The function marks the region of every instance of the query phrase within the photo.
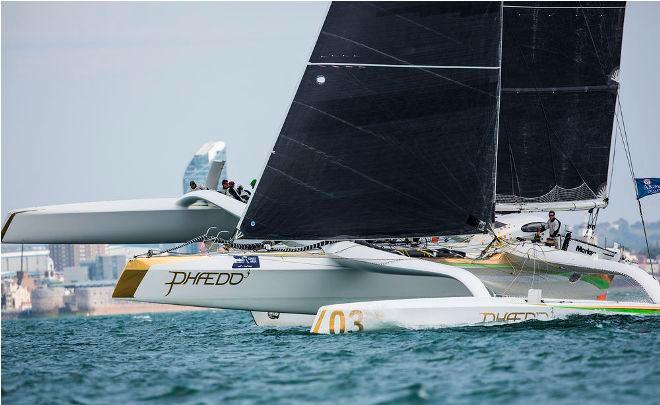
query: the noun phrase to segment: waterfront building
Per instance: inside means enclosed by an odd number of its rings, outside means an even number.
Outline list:
[[[186,168],[183,178],[182,187],[183,194],[189,191],[189,182],[194,181],[199,185],[203,185],[211,189],[218,189],[218,182],[223,179],[227,179],[226,148],[226,144],[221,141],[214,141],[203,144],[197,151]],[[215,179],[215,184],[206,184],[209,172],[213,166],[218,167],[221,163],[222,167],[219,176],[213,176]]]
[[[2,280],[1,291],[2,289],[1,298],[1,307],[3,311],[20,312],[31,309],[31,294],[27,287],[22,285],[15,278],[7,278]]]
[[[1,254],[1,265],[3,278],[5,276],[14,275],[22,270],[25,273],[36,275],[38,274],[42,275],[54,271],[54,261],[51,259],[49,250],[31,250],[22,252],[9,252]]]
[[[33,290],[31,294],[32,310],[33,313],[39,315],[55,315],[59,313],[60,309],[64,307],[64,299],[65,291],[62,285],[56,284],[51,285],[43,285]]]
[[[127,302],[126,301],[116,300],[112,299],[113,286],[92,286],[88,287],[82,287],[76,288],[75,292],[77,307],[78,311],[87,312],[91,312],[98,309],[115,305],[120,305]]]

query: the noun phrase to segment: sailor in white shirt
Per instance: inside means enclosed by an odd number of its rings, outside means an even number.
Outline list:
[[[561,226],[561,222],[555,217],[555,212],[550,210],[549,214],[549,218],[546,224],[546,228],[549,232],[549,237],[555,239],[555,247],[558,247],[558,239]]]

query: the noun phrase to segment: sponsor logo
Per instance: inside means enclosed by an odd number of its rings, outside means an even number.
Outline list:
[[[651,179],[647,178],[643,180],[643,181],[646,186],[650,186],[652,182],[651,183]]]
[[[268,312],[267,314],[268,318],[275,320],[275,319],[279,319],[280,315],[280,313],[278,312]]]
[[[234,256],[234,262],[231,268],[260,268],[259,258],[258,256]]]
[[[592,255],[596,252],[594,251],[593,251],[588,248],[585,249],[585,248],[579,245],[577,245],[575,249],[577,252],[589,255]]]
[[[173,275],[170,281],[165,283],[169,288],[165,296],[168,296],[172,291],[175,285],[206,285],[217,286],[230,285],[232,286],[240,284],[247,276],[242,273],[236,272],[196,272],[174,271],[168,271]]]
[[[501,322],[506,323],[523,321],[529,319],[539,319],[543,317],[548,318],[550,317],[550,314],[546,312],[508,312],[503,314],[490,312],[482,312],[483,319],[480,323],[484,323]]]

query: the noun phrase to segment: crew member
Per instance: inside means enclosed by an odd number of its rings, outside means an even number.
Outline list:
[[[196,182],[191,180],[189,183],[189,188],[190,186],[189,192],[194,191],[200,190],[201,189],[200,186],[197,185]]]
[[[550,217],[546,223],[546,228],[549,233],[549,238],[554,239],[554,245],[558,248],[558,238],[561,226],[561,222],[555,217],[555,211],[550,211],[548,215]]]
[[[227,179],[223,179],[221,183],[222,185],[222,190],[217,190],[223,194],[228,195],[229,182]]]
[[[240,185],[236,189],[240,197],[241,201],[245,202],[247,203],[251,195],[251,192],[243,187],[244,186]]]
[[[234,181],[229,181],[227,185],[228,185],[227,191],[227,195],[228,195],[236,199],[237,200],[242,201],[241,197],[235,189],[234,187],[235,185]],[[224,184],[223,187],[224,189]]]

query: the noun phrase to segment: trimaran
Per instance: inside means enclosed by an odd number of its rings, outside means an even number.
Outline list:
[[[597,210],[606,206],[612,137],[619,86],[617,82],[626,3],[390,2],[339,2],[331,4],[297,91],[248,206],[213,190],[195,191],[174,199],[114,201],[33,208],[12,211],[2,227],[2,241],[18,243],[141,243],[203,241],[222,248],[199,255],[149,255],[129,261],[116,286],[113,297],[130,300],[254,311],[256,323],[270,325],[308,325],[313,333],[340,333],[396,327],[419,328],[510,323],[596,313],[660,315],[660,285],[653,277],[625,260],[619,249],[598,247],[593,239],[561,234],[558,248],[539,242],[537,232],[544,222],[533,212],[550,210]],[[612,286],[621,280],[638,288],[640,296],[607,296]]]

